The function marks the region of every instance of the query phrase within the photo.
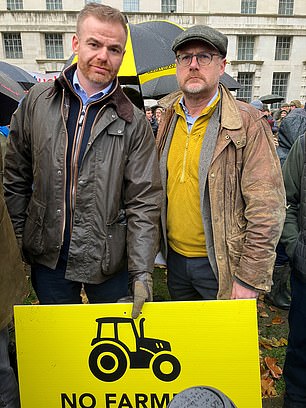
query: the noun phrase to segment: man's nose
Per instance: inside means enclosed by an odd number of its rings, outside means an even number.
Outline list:
[[[98,54],[98,58],[103,61],[107,60],[108,58],[108,51],[106,47],[101,47],[99,50]]]
[[[198,62],[197,57],[196,55],[193,55],[191,60],[190,67],[194,68],[198,68],[199,66]]]

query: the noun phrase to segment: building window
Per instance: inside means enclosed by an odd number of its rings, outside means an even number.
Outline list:
[[[172,13],[177,11],[177,4],[176,0],[161,0],[161,12],[166,13]]]
[[[22,47],[21,37],[20,33],[3,33],[3,40],[6,58],[11,59],[18,59],[23,58],[23,54]]]
[[[46,58],[50,59],[63,59],[64,57],[63,42],[62,34],[54,33],[47,33],[49,34],[45,34]]]
[[[256,14],[257,0],[242,0],[241,3],[241,13],[244,14]]]
[[[238,89],[237,92],[237,98],[244,100],[247,102],[251,102],[252,98],[253,88],[254,74],[252,73],[247,72],[247,73],[240,72],[239,71],[237,80],[242,86],[242,88]]]
[[[255,38],[252,36],[239,36],[238,39],[238,60],[253,60]]]
[[[126,12],[138,12],[139,10],[139,0],[123,0],[123,11]]]
[[[7,0],[7,10],[23,10],[23,0]]]
[[[293,15],[294,1],[295,0],[279,0],[279,7],[278,14],[285,15]]]
[[[287,93],[289,78],[289,73],[287,72],[274,72],[273,74],[272,87],[272,94],[279,95],[283,97],[285,101],[287,97]],[[280,107],[280,103],[275,103],[270,107],[276,108]]]
[[[276,39],[275,59],[276,60],[289,60],[290,49],[291,43],[291,37],[287,36],[278,36]]]
[[[46,0],[46,9],[49,10],[62,10],[62,0]]]

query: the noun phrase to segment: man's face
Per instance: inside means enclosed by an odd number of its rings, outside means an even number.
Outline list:
[[[146,110],[146,116],[149,121],[152,119],[153,113],[152,115],[152,110]]]
[[[218,55],[213,55],[211,61],[208,65],[202,66],[198,64],[197,60],[194,56],[190,65],[186,67],[182,66],[177,61],[176,68],[178,84],[185,95],[190,97],[195,96],[212,97],[216,92],[219,82],[219,78],[225,72],[226,59]],[[217,50],[205,43],[200,41],[193,41],[188,43],[183,47],[176,51],[176,55],[209,53],[220,54]]]
[[[115,78],[119,70],[125,52],[126,36],[124,29],[119,23],[109,22],[103,22],[92,16],[89,16],[82,22],[79,33],[74,35],[72,41],[72,46],[74,53],[78,55],[77,70],[78,78],[83,88],[87,91],[98,91],[103,89],[109,85]]]

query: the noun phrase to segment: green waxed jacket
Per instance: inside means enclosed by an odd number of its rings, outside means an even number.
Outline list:
[[[26,293],[26,279],[20,253],[16,240],[13,228],[8,214],[3,195],[3,191],[2,180],[0,180],[0,330],[7,326],[12,318],[13,308],[15,304],[21,303]],[[1,148],[0,151],[0,167],[2,170],[2,161]]]
[[[245,103],[236,101],[227,89],[220,84],[221,99],[218,107],[219,111],[218,123],[213,132],[207,131],[204,138],[199,162],[199,183],[201,210],[209,261],[219,282],[218,299],[227,299],[231,296],[233,279],[240,281],[260,291],[270,291],[275,257],[275,249],[281,234],[285,215],[285,193],[279,160],[277,156],[270,126],[262,113]],[[160,154],[160,167],[164,192],[167,192],[167,157],[177,118],[171,104],[166,110],[163,122],[160,124],[157,139],[157,144]],[[166,224],[166,193],[164,193],[162,212],[162,252],[166,257],[167,249]]]
[[[150,125],[143,112],[136,108],[123,93],[117,80],[112,92],[101,99],[101,106],[94,120],[88,142],[77,175],[71,180],[75,187],[74,207],[66,275],[67,279],[94,284],[102,283],[122,267],[123,261],[127,258],[129,273],[152,272],[159,241],[159,224],[161,200],[161,183],[155,142]],[[16,234],[23,235],[23,251],[29,264],[38,263],[54,269],[59,258],[65,225],[66,185],[66,155],[68,140],[66,125],[73,88],[64,73],[54,84],[38,84],[33,87],[12,117],[4,177],[5,196]]]

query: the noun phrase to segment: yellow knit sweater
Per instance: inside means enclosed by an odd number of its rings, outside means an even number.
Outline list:
[[[209,120],[213,113],[220,98],[219,94],[215,101],[210,105],[204,108],[192,127],[190,133],[188,130],[184,112],[178,100],[174,107],[176,112],[179,116],[171,143],[167,164],[168,175],[167,190],[168,207],[167,208],[167,231],[169,244],[173,250],[187,257],[203,257],[207,256],[206,245],[201,213],[198,172],[199,170],[199,159],[203,140]]]

